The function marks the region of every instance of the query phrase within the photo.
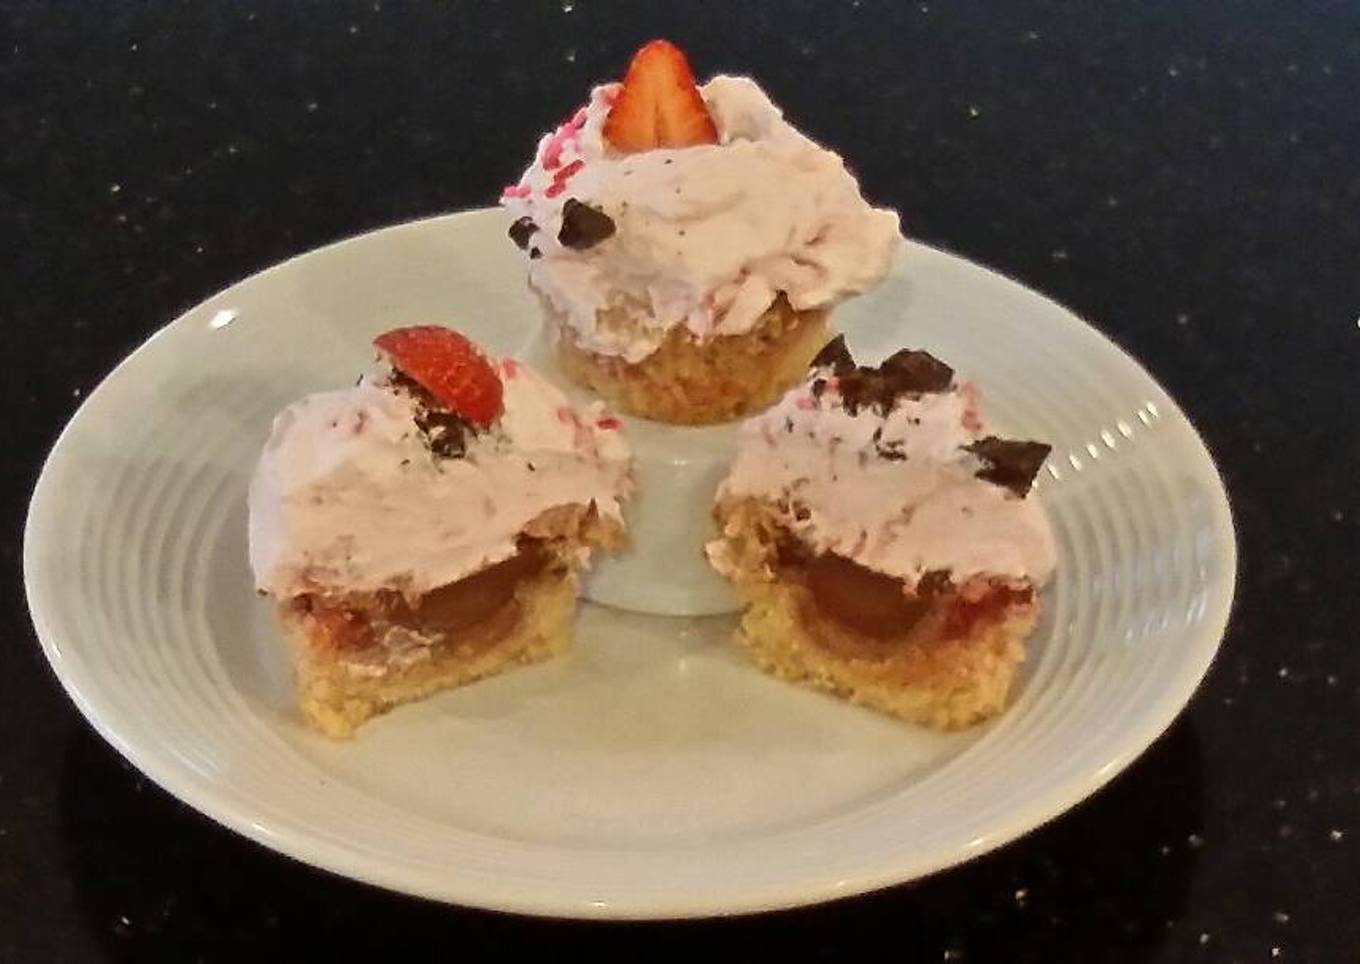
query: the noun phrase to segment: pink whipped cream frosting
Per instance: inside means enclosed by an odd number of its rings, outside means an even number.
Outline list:
[[[410,396],[388,388],[380,377],[362,379],[356,387],[306,396],[276,416],[249,490],[249,553],[258,589],[282,599],[315,590],[370,591],[387,588],[417,595],[461,578],[513,555],[520,530],[538,515],[559,505],[594,505],[603,516],[622,521],[622,504],[631,491],[630,453],[617,422],[598,403],[585,410],[571,406],[563,394],[526,365],[508,359],[496,362],[504,385],[504,413],[489,431],[470,437],[464,458],[436,458],[420,436]]]
[[[948,391],[901,399],[886,413],[864,406],[851,415],[833,387],[815,398],[810,381],[788,392],[777,405],[744,423],[738,454],[717,498],[753,496],[779,505],[782,524],[815,551],[835,553],[913,586],[927,572],[944,569],[957,583],[979,575],[1020,578],[1042,586],[1054,570],[1056,551],[1050,524],[1033,494],[1023,498],[1000,486],[975,477],[982,461],[962,447],[988,435],[978,408],[978,393],[971,383],[956,384]],[[711,563],[723,574],[734,574],[724,541],[716,540],[707,546]],[[884,449],[904,457],[884,458]]]
[[[869,206],[840,157],[797,132],[753,80],[719,75],[700,88],[720,136],[719,144],[627,154],[616,153],[602,138],[602,127],[621,85],[612,82],[595,88],[588,104],[564,125],[541,139],[533,162],[501,200],[514,217],[530,217],[539,228],[530,241],[529,279],[585,349],[637,362],[654,352],[670,329],[683,324],[697,338],[748,332],[782,291],[796,310],[827,307],[876,285],[887,273],[900,238],[897,214]],[[605,212],[616,224],[614,236],[582,251],[558,243],[563,206],[570,197]],[[633,324],[601,327],[597,312],[623,304]]]

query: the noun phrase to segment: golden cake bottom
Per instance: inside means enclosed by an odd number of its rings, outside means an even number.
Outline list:
[[[1040,605],[1037,592],[1024,581],[976,579],[961,587],[941,581],[938,588],[918,594],[912,618],[891,634],[866,634],[826,611],[808,584],[806,563],[789,557],[789,536],[776,521],[774,510],[754,498],[719,505],[717,518],[728,547],[737,591],[747,605],[737,635],[758,666],[776,677],[834,694],[851,702],[909,722],[943,730],[963,728],[995,716],[1006,707],[1016,672],[1025,655],[1025,642],[1037,623]]]
[[[748,334],[722,335],[700,341],[682,326],[671,329],[655,352],[636,363],[586,350],[577,343],[570,328],[556,319],[558,361],[563,370],[576,382],[594,391],[614,408],[633,415],[673,424],[700,425],[733,420],[763,409],[806,375],[807,366],[829,339],[826,309],[795,310],[781,294]],[[629,325],[624,308],[602,313],[598,323],[605,328]]]
[[[384,625],[380,637],[361,647],[349,646],[337,625],[356,618],[353,609],[314,601],[285,603],[279,607],[281,621],[293,645],[297,703],[307,723],[328,736],[346,739],[365,721],[397,706],[513,668],[563,654],[568,649],[577,593],[575,574],[562,570],[546,570],[516,586],[513,598],[482,621],[450,631],[409,623]]]
[[[583,548],[619,549],[627,539],[621,526],[580,505],[562,505],[546,511],[526,526],[514,556],[411,600],[395,591],[302,594],[279,604],[277,613],[293,649],[297,703],[307,724],[330,737],[347,738],[366,720],[401,705],[523,665],[562,655],[569,648],[578,595]]]

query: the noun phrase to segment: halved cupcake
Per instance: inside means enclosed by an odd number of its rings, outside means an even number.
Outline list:
[[[625,412],[672,423],[699,424],[730,420],[761,409],[801,378],[809,361],[830,337],[826,316],[835,303],[875,286],[886,274],[900,236],[896,213],[869,206],[841,159],[792,128],[754,80],[721,75],[698,87],[683,53],[667,41],[653,41],[638,51],[623,82],[597,86],[588,104],[540,142],[535,160],[501,200],[517,218],[509,233],[529,258],[529,282],[545,302],[565,372]]]
[[[711,563],[734,584],[748,605],[738,634],[759,665],[776,676],[813,686],[904,720],[944,729],[967,726],[1001,712],[1040,611],[1039,591],[1054,570],[1055,546],[1048,520],[1029,489],[1050,448],[1039,442],[1007,440],[988,434],[978,407],[978,390],[955,380],[953,370],[924,351],[902,350],[875,367],[857,366],[839,338],[822,351],[806,381],[744,427],[738,455],[717,496],[714,511],[721,535],[707,547]]]
[[[597,405],[581,411],[529,367],[510,359],[493,360],[456,331],[430,326],[391,330],[374,341],[391,366],[348,389],[309,395],[278,414],[250,485],[250,557],[258,589],[274,598],[280,620],[294,644],[297,701],[307,723],[330,736],[345,737],[368,718],[401,703],[563,652],[568,646],[579,577],[594,548],[617,549],[626,539],[621,507],[630,492],[630,455],[618,422]]]

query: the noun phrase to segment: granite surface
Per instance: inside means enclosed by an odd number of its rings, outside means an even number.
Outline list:
[[[1348,421],[1360,407],[1360,110],[1360,5],[1353,3],[804,3],[637,5],[580,0],[549,3],[49,4],[0,1],[0,314],[8,371],[0,381],[4,590],[0,606],[0,961],[235,960],[382,958],[433,947],[463,956],[564,949],[646,956],[654,949],[766,959],[791,954],[843,959],[885,952],[919,961],[1360,961],[1360,612],[1353,565],[1360,542],[1360,437]],[[19,560],[23,511],[43,455],[84,394],[150,331],[218,289],[282,258],[385,223],[489,202],[516,173],[540,129],[569,112],[591,80],[616,73],[638,41],[666,34],[689,48],[698,69],[753,72],[802,127],[850,157],[872,199],[901,209],[909,234],[993,266],[1075,309],[1133,354],[1178,398],[1214,450],[1232,497],[1241,549],[1238,599],[1223,651],[1190,708],[1150,751],[1096,797],[1005,850],[933,879],[838,904],[741,920],[621,927],[527,920],[422,903],[328,876],[236,838],[153,787],[95,735],[64,696],[34,643],[22,593]]]

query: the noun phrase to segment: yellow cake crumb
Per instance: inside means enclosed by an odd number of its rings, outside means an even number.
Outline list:
[[[307,724],[331,738],[349,738],[363,722],[394,707],[522,665],[542,661],[566,652],[570,643],[570,628],[576,605],[576,577],[569,571],[551,568],[517,586],[514,599],[495,617],[422,648],[409,663],[387,660],[370,671],[354,654],[317,637],[316,624],[288,605],[280,606],[280,617],[293,644],[297,703]]]
[[[812,594],[799,576],[799,566],[782,563],[780,543],[795,538],[783,529],[775,506],[756,497],[719,501],[714,513],[722,537],[710,546],[710,556],[747,604],[736,636],[760,668],[779,678],[814,688],[909,722],[945,731],[967,727],[999,714],[1006,706],[1016,673],[1025,656],[1025,641],[1037,623],[1039,607],[1037,594],[989,618],[975,620],[961,635],[946,630],[951,599],[945,595],[930,603],[919,620],[888,640],[864,636],[822,613]]]
[[[747,587],[744,594],[749,604],[737,636],[761,668],[779,678],[829,692],[851,702],[920,725],[945,730],[963,728],[999,714],[1005,707],[1015,674],[1024,657],[1024,640],[1033,628],[1037,614],[1036,606],[994,622],[981,622],[967,635],[957,639],[937,639],[939,620],[923,619],[887,658],[859,658],[830,651],[811,631],[806,613],[806,588],[779,580]]]
[[[657,350],[637,363],[585,350],[573,339],[571,328],[558,322],[558,361],[571,379],[594,391],[611,406],[628,414],[674,424],[699,425],[730,421],[764,409],[804,377],[811,361],[830,338],[825,309],[797,311],[781,295],[749,333],[698,340],[683,325],[670,330]],[[604,326],[623,323],[606,311],[598,323]]]

